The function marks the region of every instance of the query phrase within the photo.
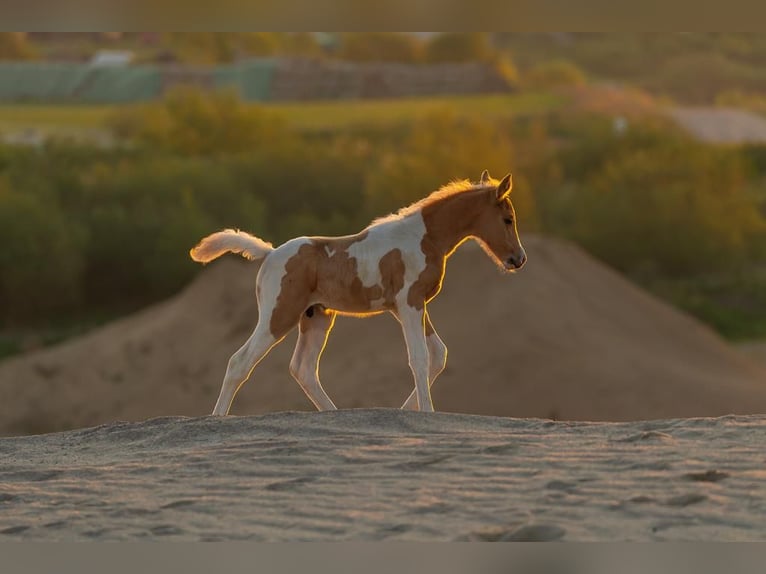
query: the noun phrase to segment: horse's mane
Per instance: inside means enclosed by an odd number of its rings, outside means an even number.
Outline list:
[[[409,205],[404,207],[393,213],[373,220],[372,225],[400,220],[433,204],[454,196],[472,191],[487,190],[494,188],[498,185],[498,181],[492,180],[486,183],[473,183],[466,179],[452,181],[425,197]]]

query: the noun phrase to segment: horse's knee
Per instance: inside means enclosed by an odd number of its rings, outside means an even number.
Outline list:
[[[443,342],[439,338],[431,334],[429,342],[429,357],[431,365],[431,369],[434,374],[438,374],[446,367],[447,357],[447,349]]]
[[[446,368],[447,360],[447,352],[446,347],[443,347],[435,362],[435,374],[439,374]]]
[[[294,379],[299,379],[300,373],[300,364],[301,362],[300,357],[294,356],[293,357],[290,362],[289,367],[289,372]]]

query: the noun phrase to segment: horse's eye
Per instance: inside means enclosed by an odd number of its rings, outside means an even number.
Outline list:
[[[504,218],[504,223],[507,225],[511,225],[512,223],[512,219],[508,218]]]

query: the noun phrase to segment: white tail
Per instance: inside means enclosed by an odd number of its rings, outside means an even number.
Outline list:
[[[199,244],[190,250],[190,256],[195,261],[203,263],[209,262],[228,252],[237,253],[250,260],[260,260],[267,256],[273,249],[273,245],[245,232],[232,229],[227,229],[212,234],[202,239]]]

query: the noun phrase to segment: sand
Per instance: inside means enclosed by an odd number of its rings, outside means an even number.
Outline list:
[[[613,421],[766,413],[766,367],[732,348],[706,326],[652,297],[568,242],[525,235],[529,263],[519,274],[502,274],[475,244],[466,244],[449,260],[443,292],[429,307],[433,322],[449,349],[448,367],[433,387],[434,405],[440,411],[501,416]],[[117,420],[139,421],[158,416],[199,416],[211,413],[229,356],[243,343],[256,323],[257,313],[253,291],[257,266],[232,257],[209,266],[184,292],[167,301],[64,344],[0,363],[0,435],[27,434],[89,426]],[[400,327],[390,315],[367,319],[339,318],[323,357],[321,377],[329,394],[341,408],[400,407],[413,388]],[[236,398],[232,412],[239,415],[295,410],[314,409],[287,371],[295,338],[293,333],[262,362]]]
[[[246,540],[269,541],[404,540],[427,541],[495,540],[647,541],[670,540],[766,540],[766,456],[766,417],[754,416],[625,423],[571,423],[438,413],[430,414],[378,409],[312,413],[282,413],[247,417],[161,418],[139,423],[119,423],[56,434],[0,439],[0,539],[63,540]]]

